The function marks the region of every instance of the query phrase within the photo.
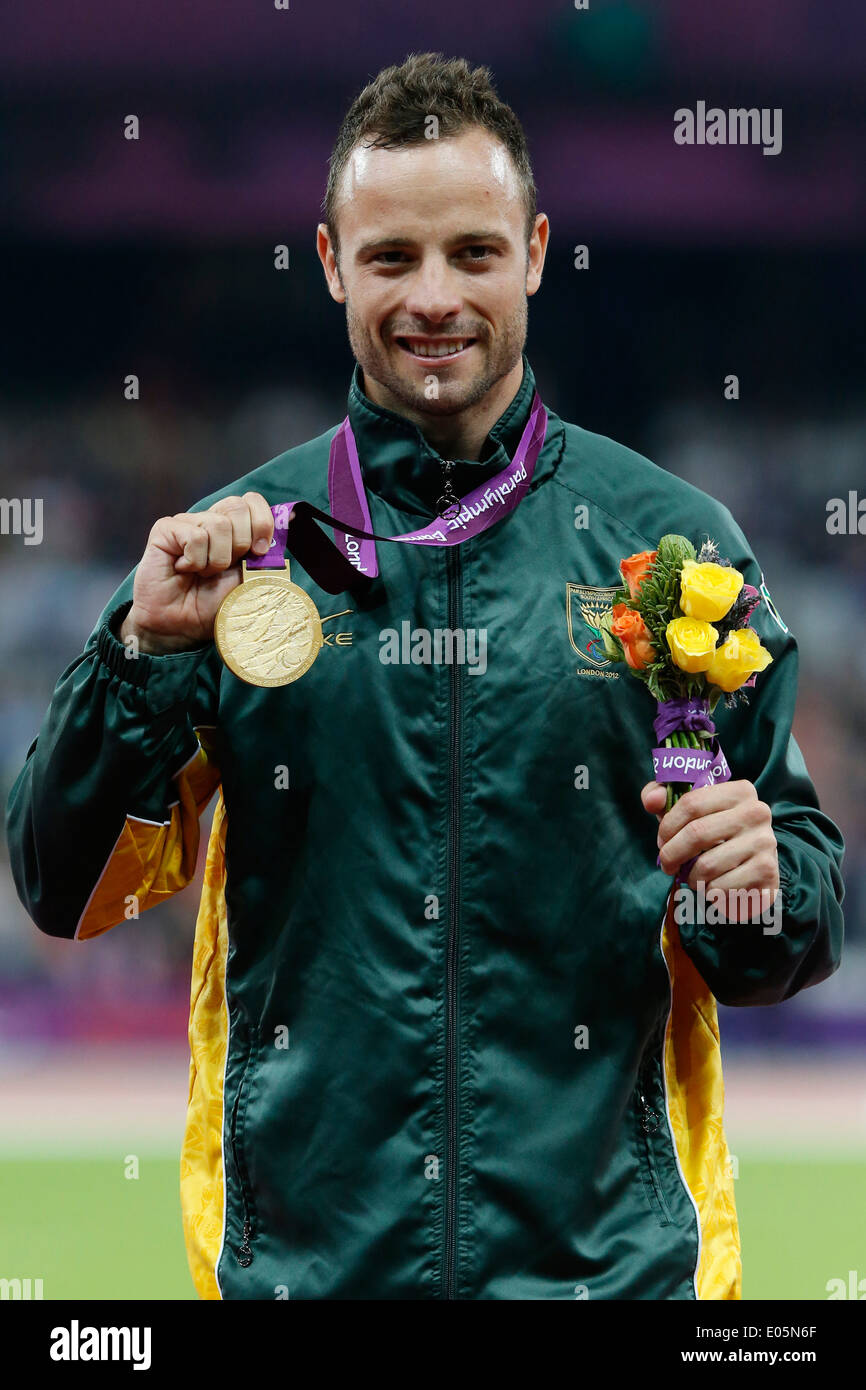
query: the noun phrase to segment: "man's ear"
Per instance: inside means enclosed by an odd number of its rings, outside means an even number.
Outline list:
[[[323,268],[329,292],[334,300],[339,303],[345,303],[346,297],[341,278],[337,254],[326,223],[319,223],[317,230],[317,252]]]
[[[536,293],[541,283],[542,275],[549,235],[549,220],[545,214],[540,213],[536,215],[535,224],[528,246],[528,258],[526,284],[526,294],[530,296]]]

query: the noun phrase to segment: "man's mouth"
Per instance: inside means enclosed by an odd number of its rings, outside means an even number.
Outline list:
[[[452,362],[468,351],[478,341],[473,338],[438,338],[407,336],[396,336],[395,341],[404,351],[418,360],[435,360],[441,362]]]

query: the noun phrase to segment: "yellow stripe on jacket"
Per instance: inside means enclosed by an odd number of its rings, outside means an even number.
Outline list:
[[[674,893],[670,894],[662,940],[663,950],[671,981],[671,1009],[665,1036],[665,1075],[669,1115],[681,1169],[699,1213],[701,1232],[701,1252],[697,1275],[697,1297],[702,1300],[736,1300],[742,1298],[740,1245],[731,1162],[723,1127],[724,1090],[716,1000],[683,948],[673,916]]]
[[[197,919],[192,972],[189,1027],[190,1059],[188,1114],[181,1159],[181,1199],[187,1255],[193,1281],[200,1298],[212,1300],[221,1298],[216,1279],[216,1266],[222,1244],[224,1216],[224,1177],[222,1151],[224,1078],[227,1040],[227,1016],[225,1004],[225,970],[227,950],[227,926],[225,892],[225,848],[226,818],[223,797],[220,793],[211,829],[201,902]]]

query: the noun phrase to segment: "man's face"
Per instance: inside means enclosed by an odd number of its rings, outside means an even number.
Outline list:
[[[397,408],[434,416],[449,416],[475,404],[520,361],[527,329],[527,294],[534,294],[540,282],[547,239],[547,218],[539,214],[527,252],[524,206],[516,173],[506,149],[483,129],[476,127],[460,135],[395,149],[355,149],[346,167],[339,191],[339,267],[324,224],[319,227],[318,248],[333,298],[346,303],[349,344],[366,377],[380,384],[385,401]]]

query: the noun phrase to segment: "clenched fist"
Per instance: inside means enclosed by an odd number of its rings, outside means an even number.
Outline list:
[[[733,915],[726,914],[726,920],[737,920],[742,900],[736,896],[739,891],[760,891],[760,912],[770,911],[780,886],[778,847],[773,827],[771,806],[760,800],[755,785],[742,779],[687,791],[665,814],[665,788],[654,781],[647,783],[641,793],[644,809],[657,815],[660,866],[666,874],[677,875],[682,864],[695,859],[686,881],[695,890],[701,882],[706,890],[728,893]],[[751,905],[743,905],[743,912],[752,912]]]
[[[213,638],[215,615],[223,599],[241,581],[240,560],[251,551],[259,556],[268,550],[273,534],[273,512],[262,494],[250,491],[242,495],[224,498],[205,511],[161,518],[151,529],[146,549],[135,575],[132,606],[120,630],[120,641],[135,635],[141,652],[158,655],[181,651]]]

